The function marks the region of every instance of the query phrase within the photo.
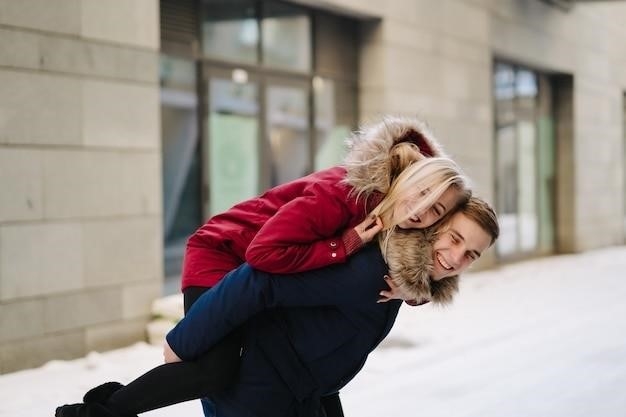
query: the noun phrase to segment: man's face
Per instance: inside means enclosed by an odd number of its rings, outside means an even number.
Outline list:
[[[491,240],[491,236],[475,222],[464,214],[460,212],[453,215],[447,225],[443,227],[443,231],[439,235],[433,246],[433,279],[438,280],[442,278],[457,275],[463,272],[475,261],[480,257],[483,252],[490,246]]]

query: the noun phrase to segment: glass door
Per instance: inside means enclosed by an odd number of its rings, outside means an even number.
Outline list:
[[[550,85],[546,76],[529,70],[502,63],[497,63],[494,72],[494,86],[496,117],[495,137],[496,141],[496,203],[501,225],[501,236],[496,245],[497,252],[500,257],[509,258],[552,252],[554,245],[554,221],[553,210],[554,188],[554,140]]]
[[[264,176],[267,182],[263,186],[272,187],[301,177],[312,172],[310,92],[308,81],[290,80],[276,80],[269,78],[265,86],[265,146],[267,158],[265,164],[265,169],[268,175]]]
[[[205,218],[226,210],[236,203],[255,196],[259,193],[259,114],[260,110],[259,99],[259,85],[258,80],[253,79],[248,71],[241,69],[225,70],[209,67],[207,81],[207,115],[205,120],[204,151],[205,168],[203,178],[204,185],[208,190],[208,202],[205,206]]]

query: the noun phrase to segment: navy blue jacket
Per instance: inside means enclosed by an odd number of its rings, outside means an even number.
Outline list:
[[[198,299],[186,316],[167,336],[168,343],[183,360],[194,360],[231,331],[247,323],[240,375],[237,385],[228,391],[212,397],[220,417],[264,416],[289,417],[300,415],[316,415],[319,397],[336,392],[352,379],[363,366],[368,355],[389,332],[396,318],[401,302],[376,303],[380,290],[387,288],[383,278],[387,268],[377,244],[371,244],[350,258],[348,262],[302,273],[283,275],[269,274],[252,269],[246,264],[231,272],[217,285]]]

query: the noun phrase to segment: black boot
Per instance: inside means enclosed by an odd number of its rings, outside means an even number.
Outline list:
[[[55,413],[55,417],[138,417],[135,415],[123,414],[113,409],[107,402],[110,396],[125,385],[115,382],[108,382],[88,391],[83,398],[84,403],[71,404],[67,404],[57,408]]]
[[[117,413],[104,405],[96,403],[78,403],[76,404],[67,404],[57,408],[55,413],[55,417],[127,417]]]

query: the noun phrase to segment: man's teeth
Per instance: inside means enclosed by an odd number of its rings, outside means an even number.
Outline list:
[[[441,256],[440,254],[437,254],[437,259],[442,266],[447,270],[451,270],[452,268],[452,266],[447,263]]]

